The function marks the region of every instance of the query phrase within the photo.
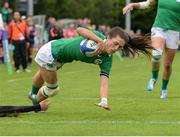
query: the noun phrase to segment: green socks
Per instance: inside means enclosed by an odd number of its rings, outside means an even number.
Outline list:
[[[40,88],[38,88],[33,85],[32,86],[31,94],[35,94],[36,95],[38,93],[39,89]]]
[[[157,80],[158,76],[159,70],[153,70],[152,73],[152,79]]]
[[[168,89],[167,88],[167,87],[169,80],[164,80],[163,78],[162,82],[162,86],[161,89],[164,90]],[[158,78],[158,76],[159,70],[153,70],[152,73],[152,79],[157,80]]]
[[[162,83],[162,90],[166,90],[167,88],[167,87],[169,80],[164,80],[163,78]]]

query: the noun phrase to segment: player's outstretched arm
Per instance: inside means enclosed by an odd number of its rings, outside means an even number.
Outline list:
[[[98,106],[105,109],[110,110],[110,109],[108,105],[108,99],[107,101],[108,97],[108,82],[109,78],[107,76],[101,75],[100,82],[100,95],[101,99],[100,103],[96,104]]]
[[[84,37],[88,39],[90,39],[98,43],[99,44],[103,43],[103,40],[92,32],[93,31],[89,31],[88,29],[80,27],[79,26],[76,30],[77,33]]]
[[[129,11],[133,10],[134,9],[145,9],[150,7],[150,6],[155,4],[156,2],[156,0],[148,0],[144,1],[135,3],[130,3],[123,8],[123,14],[125,14]]]

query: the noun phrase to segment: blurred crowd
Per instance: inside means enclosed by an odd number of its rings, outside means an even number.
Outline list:
[[[2,36],[2,30],[6,30],[9,43],[10,47],[9,47],[12,51],[12,56],[14,67],[16,72],[19,73],[22,71],[27,72],[32,72],[28,69],[28,65],[30,65],[32,61],[32,50],[34,43],[34,38],[37,34],[37,32],[34,24],[33,23],[32,17],[25,18],[27,17],[21,15],[19,11],[14,11],[10,8],[9,7],[9,3],[5,1],[0,9],[0,12],[2,16],[3,25],[0,25],[4,27],[2,27],[0,33],[0,63],[4,63],[4,54],[6,53],[3,53],[2,42],[3,41]],[[21,67],[22,65],[22,69],[21,71]]]
[[[10,52],[11,50],[12,61],[16,73],[25,72],[31,72],[30,68],[28,67],[32,64],[33,56],[33,52],[38,50],[37,48],[41,47],[35,45],[36,41],[36,37],[39,35],[38,30],[36,27],[36,24],[34,24],[32,15],[27,17],[23,15],[18,11],[14,11],[9,7],[9,3],[5,1],[0,9],[0,12],[2,16],[3,24],[3,28],[0,28],[0,64],[5,62],[4,61],[4,57],[2,41],[2,29],[6,30],[8,36],[9,46]],[[75,31],[77,27],[83,27],[87,28],[91,30],[98,30],[104,34],[105,34],[109,31],[110,27],[105,25],[101,25],[97,26],[96,25],[91,23],[91,20],[87,18],[81,19],[72,20],[68,22],[65,21],[60,19],[56,20],[55,17],[49,17],[45,25],[45,29],[48,35],[48,38],[43,42],[45,43],[52,40],[64,38],[71,38],[76,37],[79,35]],[[43,45],[43,43],[40,44]]]
[[[106,34],[110,29],[110,27],[105,25],[100,25],[96,26],[96,25],[91,23],[91,20],[87,18],[81,19],[72,20],[68,19],[66,20],[60,19],[56,20],[55,17],[49,17],[48,21],[47,22],[48,39],[49,41],[52,40],[62,38],[62,37],[67,38],[77,37],[78,35],[75,30],[77,27],[81,27],[88,28],[90,30],[97,30],[101,32],[106,35]]]

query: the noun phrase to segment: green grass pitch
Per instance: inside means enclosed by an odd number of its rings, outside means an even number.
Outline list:
[[[160,100],[160,92],[162,73],[162,63],[159,79],[153,92],[150,93],[146,91],[146,85],[150,77],[151,65],[150,60],[143,56],[141,56],[135,59],[125,58],[121,62],[115,55],[114,58],[113,65],[109,82],[109,104],[112,110],[110,112],[97,107],[93,104],[99,102],[99,68],[95,65],[91,65],[79,62],[74,62],[69,64],[65,64],[58,72],[60,91],[56,96],[50,99],[53,102],[47,112],[35,113],[34,112],[22,114],[18,117],[12,117],[0,118],[0,136],[9,135],[25,135],[46,136],[44,135],[52,136],[54,135],[59,136],[74,135],[78,136],[85,135],[95,136],[102,135],[135,135],[152,136],[156,135],[167,136],[167,135],[180,136],[180,60],[179,62],[180,54],[178,52],[173,65],[173,70],[170,82],[168,88],[168,99],[164,100]],[[27,97],[27,93],[31,88],[32,78],[38,68],[38,67],[34,62],[32,68],[32,73],[24,73],[9,75],[6,74],[6,68],[4,65],[0,65],[0,105],[31,105],[31,103]]]

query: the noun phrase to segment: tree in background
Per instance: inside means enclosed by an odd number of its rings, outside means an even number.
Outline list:
[[[97,25],[99,24],[103,24],[113,26],[118,25],[122,27],[124,27],[125,16],[123,15],[122,14],[122,9],[125,4],[125,0],[37,0],[37,2],[35,5],[35,15],[40,14],[44,14],[48,16],[46,17],[53,16],[58,19],[61,18],[84,18],[86,17],[91,19],[93,23]],[[153,23],[156,12],[156,8],[150,8],[146,10],[137,10],[132,12],[132,29],[135,30],[140,29],[144,32],[149,32],[151,27]],[[10,6],[14,9],[16,8],[16,4],[18,0],[7,0],[10,4]],[[143,0],[132,0],[132,2],[137,2]],[[0,4],[2,4],[3,0],[0,0]]]
[[[6,2],[8,2],[10,7],[10,8],[15,9],[16,7],[17,0],[0,0],[0,8],[1,8],[3,3]]]
[[[93,23],[98,24],[103,24],[112,26],[120,24],[121,20],[119,15],[122,14],[122,13],[119,6],[116,6],[115,3],[119,3],[121,0],[76,0],[53,0],[55,1],[47,0],[42,0],[44,1],[39,0],[35,6],[35,13],[38,14],[45,14],[48,16],[53,16],[57,18],[84,18],[86,17],[91,19]]]
[[[125,17],[122,13],[122,8],[125,4],[125,0],[74,0],[38,0],[36,5],[35,6],[35,14],[45,14],[48,16],[53,16],[57,18],[84,18],[86,17],[91,19],[92,23],[99,24],[103,24],[112,26],[119,25],[123,27],[124,27],[124,23]],[[132,30],[136,30],[140,28],[143,32],[148,32],[151,27],[154,20],[150,20],[155,17],[156,9],[154,8],[150,8],[142,12],[142,10],[137,10],[132,12]],[[142,1],[140,0],[132,0],[132,2]]]

